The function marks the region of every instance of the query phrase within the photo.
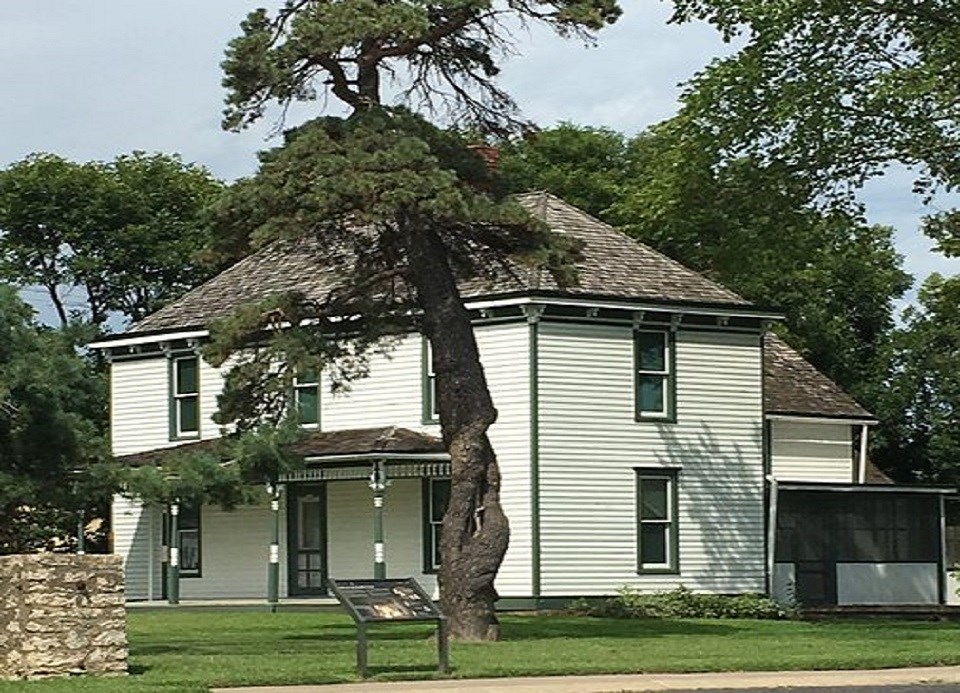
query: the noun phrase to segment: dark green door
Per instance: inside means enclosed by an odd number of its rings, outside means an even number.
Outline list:
[[[288,516],[288,571],[289,579],[288,592],[290,596],[327,595],[326,583],[327,579],[326,489],[324,484],[289,485],[287,510]]]

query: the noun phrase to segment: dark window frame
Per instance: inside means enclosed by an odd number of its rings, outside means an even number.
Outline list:
[[[433,369],[431,346],[429,340],[424,336],[422,340],[421,371],[422,424],[439,424],[439,415],[436,386],[436,374]]]
[[[634,328],[633,339],[634,361],[634,414],[636,422],[647,421],[666,423],[676,423],[676,355],[675,334],[674,330],[643,328]],[[663,369],[642,368],[641,359],[642,355],[641,342],[643,335],[657,335],[662,340],[663,350],[662,358]],[[650,378],[657,378],[663,382],[662,395],[663,408],[655,411],[641,409],[641,399],[642,381]]]
[[[292,385],[292,402],[297,422],[300,427],[304,428],[320,430],[322,413],[320,386],[320,376],[317,372],[295,376]],[[316,398],[315,409],[316,417],[314,421],[304,421],[302,417],[301,396],[305,393],[312,393]]]
[[[177,529],[178,537],[180,578],[202,578],[203,553],[202,544],[202,504],[198,502],[186,502],[180,504],[177,521]],[[197,552],[196,568],[186,568],[184,560],[185,553],[183,549],[184,545],[184,535],[191,532],[195,533]]]
[[[641,574],[680,574],[679,548],[679,497],[678,493],[679,477],[679,470],[674,468],[634,468],[635,478],[636,559],[636,573]],[[643,484],[645,480],[663,480],[667,482],[666,498],[668,506],[665,520],[643,518]],[[650,524],[666,525],[665,549],[667,554],[665,563],[645,563],[643,559],[643,527]]]
[[[201,437],[200,362],[199,356],[192,353],[170,355],[168,362],[169,409],[169,440],[195,439]],[[193,392],[180,392],[180,364],[190,361],[194,363],[195,380]],[[183,403],[187,401],[193,401],[196,413],[196,428],[191,430],[182,428],[183,412]]]
[[[442,509],[438,516],[434,514],[433,501],[433,484],[442,483],[448,485],[447,496],[449,500],[449,492],[450,478],[423,478],[421,499],[422,515],[423,557],[423,574],[435,574],[440,567],[439,558],[439,534],[446,508]]]

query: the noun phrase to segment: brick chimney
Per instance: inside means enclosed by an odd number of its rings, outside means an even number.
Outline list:
[[[481,143],[468,145],[468,147],[482,159],[490,172],[496,172],[499,166],[500,152],[499,148],[495,146]]]

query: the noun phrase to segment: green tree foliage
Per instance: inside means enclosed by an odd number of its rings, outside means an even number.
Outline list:
[[[199,262],[199,255],[209,238],[201,211],[221,193],[221,185],[202,167],[185,164],[175,156],[137,152],[108,162],[74,163],[52,154],[35,154],[0,172],[0,279],[22,286],[39,285],[46,290],[63,326],[72,318],[63,296],[74,289],[83,294],[87,308],[81,316],[99,327],[112,311],[136,321],[207,277],[210,271]]]
[[[513,192],[524,192],[543,189],[600,218],[605,218],[609,209],[620,200],[629,181],[632,167],[628,154],[627,139],[621,134],[605,128],[582,127],[569,123],[563,123],[554,128],[530,134],[519,140],[505,140],[501,147],[500,172],[505,183]]]
[[[105,380],[90,361],[77,355],[74,346],[79,338],[74,327],[59,331],[36,325],[31,309],[19,300],[13,287],[0,284],[0,553],[18,553],[50,546],[53,541],[73,536],[79,512],[87,518],[100,517],[112,479],[103,463],[107,456]]]
[[[719,28],[727,38],[738,37],[746,43],[734,56],[716,61],[693,80],[684,98],[685,110],[711,139],[713,146],[730,160],[744,155],[759,156],[764,163],[783,162],[788,168],[804,172],[823,193],[848,192],[895,161],[911,166],[919,172],[918,189],[927,193],[938,186],[954,188],[960,183],[960,8],[954,0],[881,0],[843,3],[826,0],[674,0],[674,21],[706,20]]]
[[[666,254],[703,273],[758,304],[780,308],[787,314],[788,339],[821,369],[860,397],[872,398],[886,374],[884,343],[893,325],[893,303],[911,284],[893,247],[891,228],[869,225],[849,211],[817,209],[815,188],[806,177],[793,173],[785,165],[744,157],[720,167],[718,156],[682,116],[656,126],[628,141],[609,131],[565,125],[513,144],[504,150],[503,167],[515,189],[544,188],[559,195],[577,195],[577,181],[584,181],[578,197],[585,209]]]
[[[231,42],[224,65],[228,92],[224,126],[237,129],[263,116],[268,104],[308,101],[329,93],[352,110],[349,119],[319,119],[291,135],[284,147],[264,157],[258,177],[237,187],[238,202],[221,210],[229,220],[231,207],[240,210],[241,231],[228,237],[312,239],[326,262],[333,258],[349,279],[327,298],[275,318],[255,316],[233,323],[234,333],[221,334],[214,343],[240,345],[269,319],[302,326],[305,313],[319,335],[311,346],[327,369],[336,369],[332,340],[347,340],[350,359],[358,359],[378,339],[415,326],[429,339],[435,368],[442,436],[451,455],[451,496],[443,526],[439,580],[442,600],[455,639],[498,638],[493,581],[508,544],[509,528],[499,500],[500,474],[486,430],[496,420],[468,314],[459,297],[457,278],[497,271],[513,253],[558,259],[564,251],[515,207],[500,199],[479,161],[460,141],[410,112],[385,103],[382,78],[395,76],[402,104],[440,115],[449,124],[469,126],[482,135],[507,132],[523,126],[511,97],[496,85],[499,61],[512,44],[504,21],[539,21],[564,34],[585,35],[616,19],[620,12],[614,0],[542,0],[493,3],[488,0],[443,0],[376,3],[369,0],[288,0],[274,16],[262,10],[251,13],[242,25],[243,34]],[[227,386],[234,395],[248,386],[235,382]],[[265,209],[248,220],[244,212]],[[244,376],[249,380],[263,379],[255,372]],[[241,394],[233,402],[251,401]]]
[[[885,419],[877,443],[877,462],[899,479],[953,485],[960,484],[960,327],[960,277],[944,278],[934,273],[925,283],[919,294],[919,305],[908,309],[904,317],[904,324],[895,334],[892,346],[892,375],[878,402],[878,413]]]

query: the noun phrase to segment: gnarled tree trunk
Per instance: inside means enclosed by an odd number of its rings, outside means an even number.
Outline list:
[[[494,640],[499,638],[499,625],[495,611],[496,593],[494,580],[508,546],[509,525],[500,503],[500,475],[496,457],[486,432],[497,416],[487,385],[469,315],[462,302],[442,239],[432,229],[414,228],[408,231],[410,281],[415,286],[423,313],[423,330],[431,346],[443,440],[451,455],[451,496],[443,521],[440,544],[441,562],[439,577],[441,607],[449,618],[451,638],[462,640]]]

